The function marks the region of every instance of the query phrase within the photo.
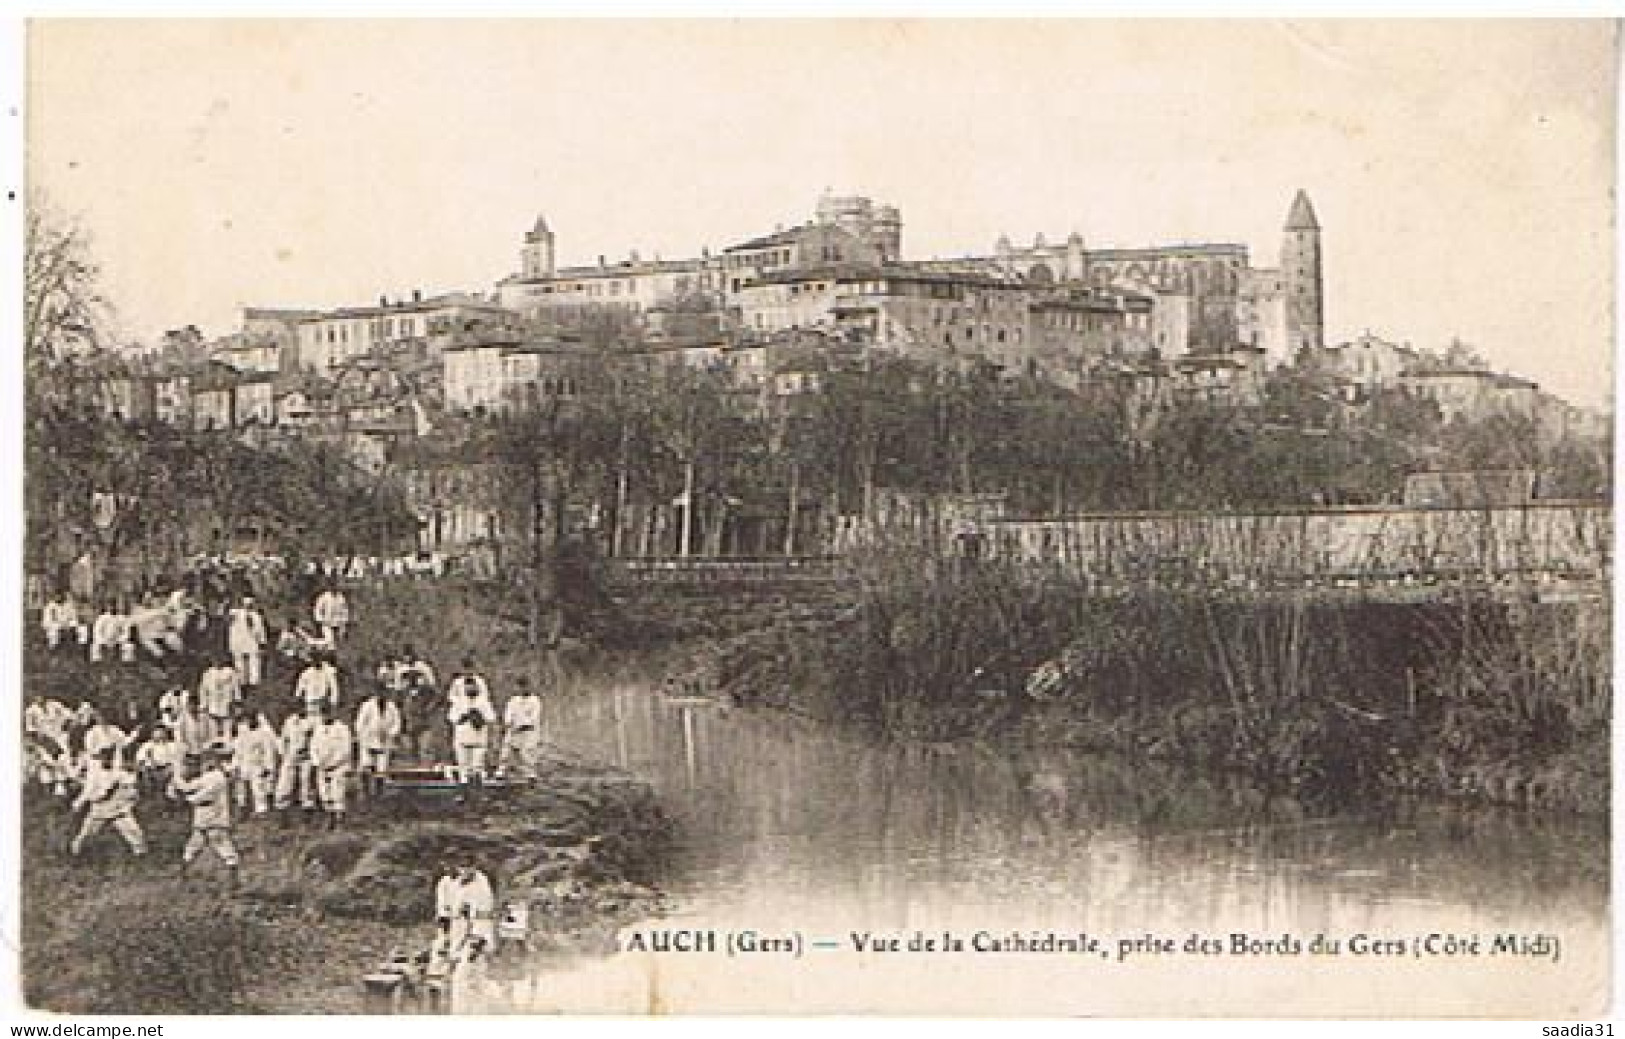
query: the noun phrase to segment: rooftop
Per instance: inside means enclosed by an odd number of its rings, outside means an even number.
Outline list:
[[[495,304],[464,294],[443,294],[425,299],[406,301],[400,301],[381,306],[343,307],[328,311],[316,312],[313,316],[302,319],[300,323],[309,323],[326,320],[379,317],[405,313],[422,313],[454,307],[468,308],[507,313],[505,309]]]
[[[1486,381],[1498,388],[1515,389],[1534,389],[1539,387],[1535,382],[1516,376],[1484,369],[1461,367],[1437,367],[1435,368],[1419,368],[1405,373],[1404,377],[1409,379],[1468,378]]]
[[[1285,226],[1286,231],[1319,231],[1320,226],[1312,205],[1306,192],[1300,189],[1297,193],[1291,207]]]
[[[1088,249],[1085,254],[1087,259],[1129,259],[1162,255],[1203,256],[1246,256],[1247,247],[1240,243],[1183,243],[1137,247]]]
[[[244,319],[287,320],[297,320],[317,316],[322,313],[319,309],[311,308],[244,307],[243,312]]]
[[[922,265],[903,263],[875,264],[849,262],[799,268],[795,270],[772,272],[753,279],[751,285],[781,284],[825,280],[848,281],[873,280],[935,284],[955,284],[994,288],[1022,288],[1021,284],[998,278],[983,272],[967,272],[935,269]]]
[[[803,235],[819,225],[807,223],[755,238],[739,244],[725,248],[724,253],[751,251],[790,243],[798,240]]]

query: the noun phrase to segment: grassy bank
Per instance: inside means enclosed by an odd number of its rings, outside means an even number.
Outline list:
[[[1147,588],[1104,596],[1066,575],[1017,572],[988,564],[953,566],[894,558],[865,569],[859,605],[838,619],[783,621],[700,648],[692,665],[702,680],[740,702],[773,705],[904,739],[1016,739],[1109,751],[1242,775],[1259,788],[1335,806],[1403,792],[1466,797],[1536,808],[1601,814],[1607,806],[1610,691],[1609,618],[1606,602],[1536,605],[1473,599],[1406,604],[1296,596],[1207,595]]]

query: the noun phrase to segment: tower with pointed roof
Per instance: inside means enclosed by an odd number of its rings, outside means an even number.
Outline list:
[[[1300,188],[1293,200],[1285,225],[1280,264],[1283,281],[1287,345],[1289,356],[1304,348],[1317,349],[1323,347],[1324,327],[1321,229],[1312,204],[1306,192]]]
[[[526,235],[521,255],[521,273],[524,278],[543,278],[552,277],[555,272],[555,259],[554,236],[547,223],[545,216],[539,214],[533,227]]]

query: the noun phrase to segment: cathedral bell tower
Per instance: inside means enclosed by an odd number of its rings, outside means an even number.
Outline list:
[[[1321,229],[1308,194],[1300,188],[1293,202],[1285,226],[1280,260],[1285,298],[1285,322],[1289,357],[1304,348],[1319,349],[1324,346],[1324,325]]]

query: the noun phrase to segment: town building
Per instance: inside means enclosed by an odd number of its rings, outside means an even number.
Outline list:
[[[1401,376],[1422,364],[1422,355],[1409,345],[1392,343],[1367,331],[1350,341],[1326,347],[1311,357],[1312,363],[1343,386],[1346,394],[1352,398],[1367,396],[1379,390],[1397,385]]]
[[[473,337],[446,347],[442,353],[444,406],[448,412],[467,414],[507,412],[552,401],[577,400],[584,370],[594,361],[581,347],[554,341],[534,341],[511,336]]]
[[[1541,406],[1541,397],[1537,383],[1516,376],[1474,368],[1424,367],[1404,373],[1399,380],[1399,385],[1436,403],[1445,421],[1457,420],[1479,421],[1498,415],[1509,415],[1535,419]]]
[[[274,374],[282,367],[284,348],[276,340],[233,336],[216,343],[210,350],[211,359],[228,365],[240,372]]]
[[[482,324],[499,324],[512,316],[499,305],[467,294],[449,294],[425,299],[420,291],[414,291],[410,301],[393,301],[381,297],[377,306],[339,308],[297,321],[297,362],[302,367],[324,373],[346,360],[382,349],[423,342],[434,350],[452,333]]]
[[[191,403],[190,411],[193,430],[219,432],[235,430],[237,423],[237,386],[241,375],[228,365],[210,361],[189,374],[188,385]]]
[[[254,371],[240,374],[232,383],[232,424],[234,428],[252,425],[262,427],[275,427],[277,420],[274,392],[275,373]]]
[[[1107,362],[1151,356],[1155,350],[1155,298],[1123,290],[1063,289],[1043,296],[1031,303],[1030,345],[1023,358],[1025,373],[1073,389],[1088,372]]]

